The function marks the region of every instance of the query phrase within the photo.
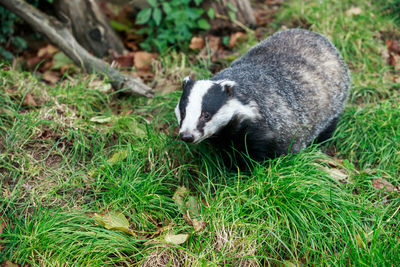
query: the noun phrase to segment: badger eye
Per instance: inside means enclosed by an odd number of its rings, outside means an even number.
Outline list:
[[[209,120],[210,118],[210,114],[207,112],[203,112],[202,114],[202,118],[205,120]]]

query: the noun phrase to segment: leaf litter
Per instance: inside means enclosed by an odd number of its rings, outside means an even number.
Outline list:
[[[137,236],[136,235],[130,227],[130,226],[129,222],[125,216],[121,213],[120,213],[111,212],[106,214],[102,215],[95,213],[93,217],[98,223],[106,228],[106,229],[111,230],[118,230],[129,234],[133,236]]]
[[[349,174],[347,171],[343,166],[343,162],[340,159],[334,158],[330,159],[318,159],[319,164],[317,162],[315,165],[319,167],[323,170],[331,177],[343,184],[346,184],[351,183],[349,179],[348,180]],[[324,166],[320,164],[319,163],[324,163],[329,166]]]
[[[384,190],[384,191],[389,193],[393,192],[398,191],[400,190],[399,186],[395,186],[391,183],[386,180],[387,179],[381,178],[377,178],[372,181],[372,183],[374,188],[380,190]]]
[[[172,198],[179,209],[183,214],[184,219],[189,225],[193,227],[195,233],[200,231],[204,229],[207,223],[200,219],[200,215],[198,207],[199,205],[197,200],[195,196],[191,196],[189,191],[185,186],[181,186],[177,188],[177,189]]]

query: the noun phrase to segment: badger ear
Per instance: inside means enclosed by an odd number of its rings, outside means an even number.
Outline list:
[[[187,76],[183,79],[182,84],[182,88],[185,88],[187,84],[191,81],[193,80],[189,77],[191,76]]]
[[[237,84],[236,83],[236,82],[228,80],[223,80],[225,81],[220,82],[221,87],[222,85],[223,91],[227,93],[229,97],[233,97],[234,93],[234,89]]]

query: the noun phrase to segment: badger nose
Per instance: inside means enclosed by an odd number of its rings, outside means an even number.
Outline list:
[[[190,143],[194,141],[194,136],[191,134],[187,132],[182,132],[184,133],[180,133],[180,139],[186,142]]]

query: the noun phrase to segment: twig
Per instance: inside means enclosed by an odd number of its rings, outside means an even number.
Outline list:
[[[235,19],[231,18],[227,16],[223,15],[217,13],[216,16],[216,18],[228,20],[232,21],[233,23],[237,25],[248,33],[253,33],[255,32],[248,27],[239,21]]]

